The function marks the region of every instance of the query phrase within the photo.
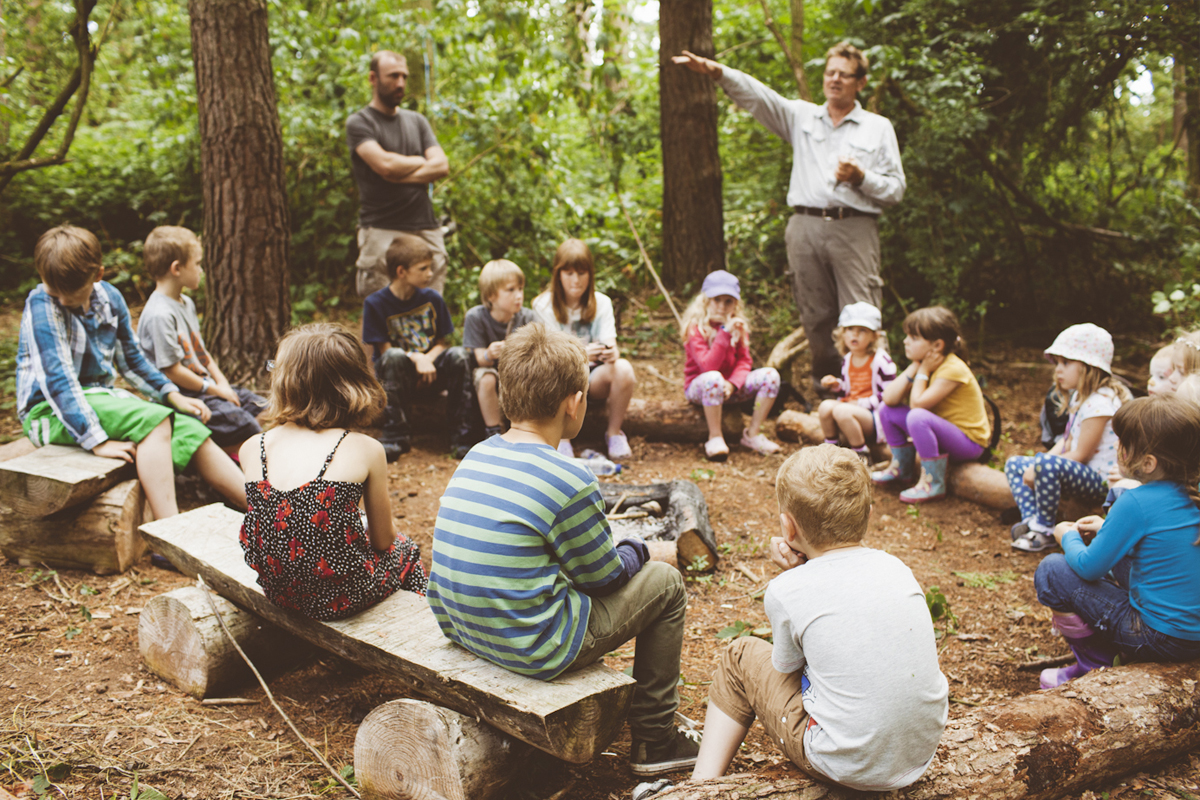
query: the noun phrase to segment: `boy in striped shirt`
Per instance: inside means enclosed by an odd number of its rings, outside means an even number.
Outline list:
[[[479,656],[518,673],[545,680],[592,663],[637,636],[633,675],[637,683],[629,714],[632,739],[631,766],[633,773],[647,777],[693,766],[699,746],[674,728],[680,655],[687,595],[679,572],[664,563],[650,562],[644,542],[631,538],[614,545],[596,480],[588,469],[556,452],[558,441],[578,435],[587,408],[588,362],[583,346],[573,337],[534,322],[509,335],[500,367],[503,412],[513,422],[509,431],[480,443],[463,459],[443,494],[435,531],[428,599],[445,636]]]

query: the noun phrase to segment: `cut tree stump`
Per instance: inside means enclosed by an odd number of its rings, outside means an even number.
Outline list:
[[[0,504],[8,507],[19,514],[31,517],[45,517],[90,499],[120,482],[136,477],[134,465],[121,460],[98,457],[78,447],[55,445],[46,445],[26,454],[0,463]]]
[[[26,437],[23,436],[19,438],[0,446],[0,462],[8,461],[12,459],[31,453],[38,448]]]
[[[635,683],[632,678],[597,663],[546,682],[516,674],[476,657],[444,637],[424,597],[401,591],[353,617],[333,622],[320,622],[270,604],[256,581],[256,573],[246,565],[237,537],[244,516],[218,503],[142,526],[142,533],[154,548],[188,576],[201,576],[217,593],[282,628],[363,667],[399,679],[404,690],[473,716],[562,760],[583,764],[598,755],[613,739],[624,721]]]
[[[995,798],[1001,800],[1048,800],[1082,792],[1132,772],[1143,770],[1200,746],[1200,691],[1200,661],[1181,664],[1139,664],[1095,671],[1053,690],[1036,692],[1000,704],[974,709],[948,724],[934,760],[925,775],[910,787],[887,795],[904,800],[937,800],[965,798]],[[722,800],[751,797],[762,800],[850,800],[866,794],[801,778],[769,781],[754,775],[735,775],[697,783],[686,783],[654,796],[658,800]]]
[[[689,479],[646,485],[635,485],[611,483],[599,484],[607,512],[624,496],[621,508],[630,508],[654,500],[663,507],[668,520],[668,530],[673,532],[677,555],[675,564],[677,568],[703,572],[715,569],[719,557],[716,537],[709,520],[706,501],[699,487]]]
[[[367,715],[357,731],[354,747],[354,765],[355,777],[365,800],[409,800],[413,798],[443,798],[447,800],[489,800],[502,795],[522,766],[528,764],[535,752],[528,746],[468,716],[422,701],[401,698],[377,707]]]
[[[155,597],[143,606],[138,625],[139,651],[146,666],[157,675],[197,699],[212,697],[253,680],[251,672],[226,635],[213,611],[213,605],[238,644],[264,676],[279,674],[304,661],[313,650],[309,644],[200,587],[186,586]]]
[[[707,428],[701,407],[684,401],[651,401],[635,398],[631,402],[621,429],[629,436],[641,436],[650,441],[666,441],[690,443],[703,443],[708,439]],[[607,422],[604,402],[590,403],[581,434],[586,438],[596,438],[603,435]],[[722,430],[726,436],[740,435],[744,427],[744,417],[741,411],[726,404],[723,411]]]
[[[0,508],[0,553],[22,565],[44,564],[57,568],[86,570],[101,575],[124,572],[146,553],[146,545],[138,530],[143,522],[152,518],[140,483],[136,480],[127,480],[103,492],[90,503],[65,509],[55,514],[38,518],[26,517],[6,508]]]

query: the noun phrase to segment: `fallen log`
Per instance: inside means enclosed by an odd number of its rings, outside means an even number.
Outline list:
[[[783,373],[786,367],[802,352],[808,348],[809,343],[804,329],[801,325],[778,342],[773,348],[766,362],[765,367],[773,368]]]
[[[952,465],[949,474],[949,492],[954,495],[987,507],[1002,510],[1016,506],[1016,504],[1004,473],[977,462],[967,462]]]
[[[783,410],[775,422],[775,433],[781,440],[812,445],[824,443],[824,434],[817,415],[790,410]]]
[[[444,637],[425,598],[402,590],[351,618],[323,623],[273,605],[266,599],[256,581],[256,573],[246,565],[237,537],[244,516],[218,503],[141,526],[144,538],[187,576],[201,576],[217,593],[282,628],[363,667],[398,680],[397,693],[411,693],[473,716],[562,760],[583,764],[598,755],[615,737],[624,720],[635,683],[632,678],[597,663],[546,682],[522,676],[478,658]]]
[[[0,504],[8,507],[19,514],[31,517],[45,517],[90,499],[120,482],[136,477],[133,464],[117,459],[99,457],[77,447],[46,445],[26,454],[0,463]]]
[[[635,398],[631,402],[621,429],[629,436],[641,436],[651,441],[667,441],[693,443],[704,443],[708,438],[707,427],[702,409],[698,406],[684,401],[654,401]],[[607,422],[607,415],[604,403],[596,402],[590,404],[580,436],[587,438],[596,438],[603,435]],[[722,430],[726,437],[739,435],[744,427],[744,415],[736,408],[726,405],[723,409]]]
[[[1200,691],[1200,662],[1178,664],[1140,664],[1095,671],[1053,690],[1037,692],[1002,703],[970,710],[947,726],[933,762],[924,776],[910,787],[887,795],[905,800],[941,800],[951,798],[996,798],[1002,800],[1049,800],[1100,788],[1103,783],[1152,766],[1200,746]],[[852,800],[865,794],[803,778],[768,780],[756,775],[736,775],[695,783],[684,783],[654,796],[658,800],[729,800],[752,797],[758,800]]]
[[[221,627],[217,614],[262,675],[277,675],[301,662],[313,649],[310,645],[220,597],[196,586],[187,586],[154,597],[145,605],[139,617],[138,632],[139,650],[144,663],[154,673],[196,699],[217,696],[252,679],[251,672]]]
[[[356,734],[354,748],[355,777],[365,800],[409,800],[413,798],[443,798],[447,800],[488,800],[500,796],[535,752],[528,746],[468,716],[423,701],[400,699],[378,706],[365,717]]]
[[[599,485],[608,513],[619,500],[625,509],[654,501],[663,506],[668,521],[666,526],[675,544],[677,554],[673,565],[678,568],[704,572],[715,569],[719,557],[716,537],[708,517],[706,500],[696,483],[686,479],[647,485],[607,483]]]
[[[45,564],[54,568],[80,569],[103,575],[125,572],[146,552],[146,546],[138,528],[152,517],[141,486],[137,480],[127,480],[103,492],[90,503],[70,507],[49,516],[31,518],[0,506],[0,553],[22,565]]]

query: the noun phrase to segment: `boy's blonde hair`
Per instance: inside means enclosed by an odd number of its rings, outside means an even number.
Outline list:
[[[92,232],[76,226],[60,225],[45,232],[39,237],[34,250],[34,262],[35,268],[43,283],[54,293],[72,294],[98,279],[102,268],[100,242]]]
[[[849,352],[843,340],[845,328],[841,327],[834,328],[832,336],[837,350],[840,355],[844,356]],[[868,355],[874,355],[878,347],[878,342],[881,334],[876,331],[871,331],[873,338],[867,346],[866,351]]]
[[[339,325],[328,323],[315,323],[292,329],[280,341],[271,374],[270,403],[260,422],[280,425],[290,422],[315,430],[339,427],[365,427],[376,421],[386,407],[386,396],[367,359],[361,343],[351,331]]]
[[[1184,376],[1200,372],[1200,330],[1184,334],[1175,340],[1172,358],[1173,363],[1182,362]]]
[[[201,256],[201,244],[195,233],[189,229],[178,226],[158,226],[146,237],[143,247],[143,259],[145,268],[150,277],[157,280],[167,274],[172,263],[177,261],[186,267],[193,259],[198,260]]]
[[[513,333],[505,340],[504,353],[499,366],[499,379],[503,389],[500,401],[503,413],[512,422],[550,419],[555,417],[563,400],[577,392],[587,392],[589,373],[586,351],[578,339],[564,332],[550,330],[540,323],[529,323]]]
[[[706,323],[708,316],[708,306],[710,299],[701,291],[688,305],[682,316],[681,338],[686,343],[694,330],[698,330],[710,343],[716,333],[716,329]],[[743,305],[741,299],[737,297],[737,302],[730,317],[742,316]],[[747,335],[751,332],[748,319],[746,323]]]
[[[1091,395],[1102,389],[1107,388],[1112,390],[1118,402],[1122,404],[1129,402],[1134,397],[1123,381],[1097,367],[1080,362],[1083,371],[1079,383],[1074,391],[1075,402],[1069,402],[1068,394],[1060,390],[1055,397],[1056,413],[1060,415],[1066,412],[1074,413]]]
[[[499,259],[488,262],[482,269],[479,278],[479,289],[482,306],[490,310],[492,306],[493,299],[507,284],[511,280],[516,279],[519,286],[523,289],[525,285],[525,277],[520,267],[510,260]]]
[[[780,512],[790,515],[800,528],[806,540],[817,548],[860,542],[866,532],[872,503],[872,486],[869,474],[861,459],[850,450],[829,444],[803,448],[786,459],[779,469],[776,478],[777,496]]]
[[[433,253],[427,242],[420,237],[409,233],[398,233],[386,251],[385,258],[386,269],[389,282],[396,280],[398,268],[408,269],[413,266],[433,259]]]

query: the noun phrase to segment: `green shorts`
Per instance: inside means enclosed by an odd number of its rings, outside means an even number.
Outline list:
[[[140,442],[166,418],[172,417],[172,432],[171,447],[173,464],[177,472],[184,470],[194,454],[212,432],[199,420],[177,412],[172,407],[144,401],[121,389],[88,388],[84,390],[85,398],[96,413],[102,427],[112,440]],[[57,416],[48,402],[43,401],[31,409],[23,424],[24,433],[36,445],[56,444],[75,445],[76,441]]]

